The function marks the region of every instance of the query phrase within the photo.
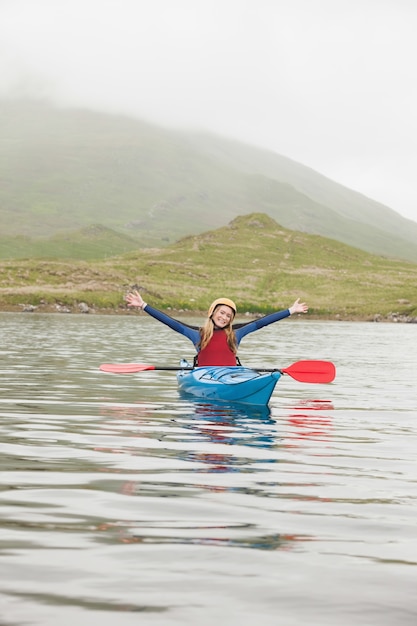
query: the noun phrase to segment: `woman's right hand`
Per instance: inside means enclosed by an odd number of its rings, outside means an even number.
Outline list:
[[[137,307],[143,309],[146,304],[140,294],[136,289],[135,291],[129,292],[125,297],[128,306],[135,307]]]
[[[295,313],[307,313],[308,311],[308,305],[305,303],[300,303],[300,299],[299,297],[289,309],[291,316]]]

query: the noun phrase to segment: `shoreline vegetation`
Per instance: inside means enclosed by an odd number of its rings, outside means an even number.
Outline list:
[[[57,303],[49,304],[42,302],[38,305],[28,304],[0,304],[0,313],[28,314],[33,313],[47,315],[53,314],[94,315],[134,316],[147,314],[140,311],[133,310],[122,303],[116,307],[100,307],[90,306],[83,302],[70,305]],[[367,315],[363,314],[329,313],[318,314],[313,311],[305,315],[293,315],[293,319],[301,318],[308,321],[322,321],[396,323],[417,323],[417,317],[394,312],[384,315],[378,313]],[[179,318],[199,317],[204,318],[208,311],[177,309],[168,307],[164,309],[171,316]],[[249,317],[253,318],[262,317],[265,313],[252,311],[238,313],[237,319]]]
[[[124,293],[137,288],[148,303],[175,316],[205,316],[210,303],[220,296],[231,297],[238,305],[239,318],[254,317],[285,309],[298,297],[309,305],[308,319],[323,320],[417,323],[417,264],[371,254],[328,238],[285,229],[265,214],[251,214],[237,218],[225,227],[199,235],[185,237],[169,247],[141,249],[127,254],[91,261],[55,259],[16,259],[0,260],[0,311],[32,313],[62,313],[134,315],[124,302]]]

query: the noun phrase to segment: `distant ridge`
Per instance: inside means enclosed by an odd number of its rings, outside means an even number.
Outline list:
[[[76,231],[59,233],[49,238],[31,238],[24,236],[0,237],[0,259],[17,258],[27,259],[46,258],[91,260],[107,258],[125,254],[138,249],[139,243],[133,238],[100,225],[91,225]]]
[[[113,242],[119,237],[119,244],[113,244],[116,255],[136,245],[140,247],[163,247],[189,234],[196,234],[225,225],[238,216],[255,212],[267,214],[286,228],[325,236],[372,253],[417,262],[417,223],[404,218],[391,209],[330,180],[311,169],[278,154],[212,135],[174,131],[126,117],[75,109],[63,109],[40,102],[2,100],[0,104],[0,216],[2,248],[10,257],[22,255],[22,250],[11,237],[26,237],[27,251],[40,247],[31,240],[43,238],[41,254],[59,254],[59,248],[48,239],[58,234],[78,238],[77,231],[101,224]],[[84,251],[73,249],[82,258],[92,258],[85,240]],[[61,253],[68,257],[68,246],[62,241]],[[102,250],[96,253],[106,254],[107,245],[104,236]]]

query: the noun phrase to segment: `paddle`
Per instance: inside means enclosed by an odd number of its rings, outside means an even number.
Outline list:
[[[310,360],[304,360],[294,363],[286,368],[281,369],[251,368],[258,372],[274,372],[278,371],[282,374],[287,374],[296,380],[301,382],[316,383],[329,383],[334,380],[336,372],[334,364],[328,361]],[[125,364],[102,364],[99,369],[104,372],[120,374],[128,374],[151,370],[177,371],[182,370],[191,370],[195,368],[191,367],[171,366],[157,366],[149,364],[142,364],[129,363]]]

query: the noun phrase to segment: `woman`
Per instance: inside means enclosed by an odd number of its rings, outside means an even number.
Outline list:
[[[154,308],[145,302],[137,290],[127,294],[126,299],[128,306],[137,307],[145,311],[150,315],[191,340],[197,351],[194,363],[195,366],[235,366],[240,364],[237,354],[237,350],[242,338],[248,334],[291,315],[295,313],[307,313],[309,307],[304,303],[299,303],[299,297],[289,309],[270,314],[251,322],[232,324],[237,311],[235,303],[227,298],[220,298],[214,301],[209,308],[207,320],[201,328],[183,323]]]

